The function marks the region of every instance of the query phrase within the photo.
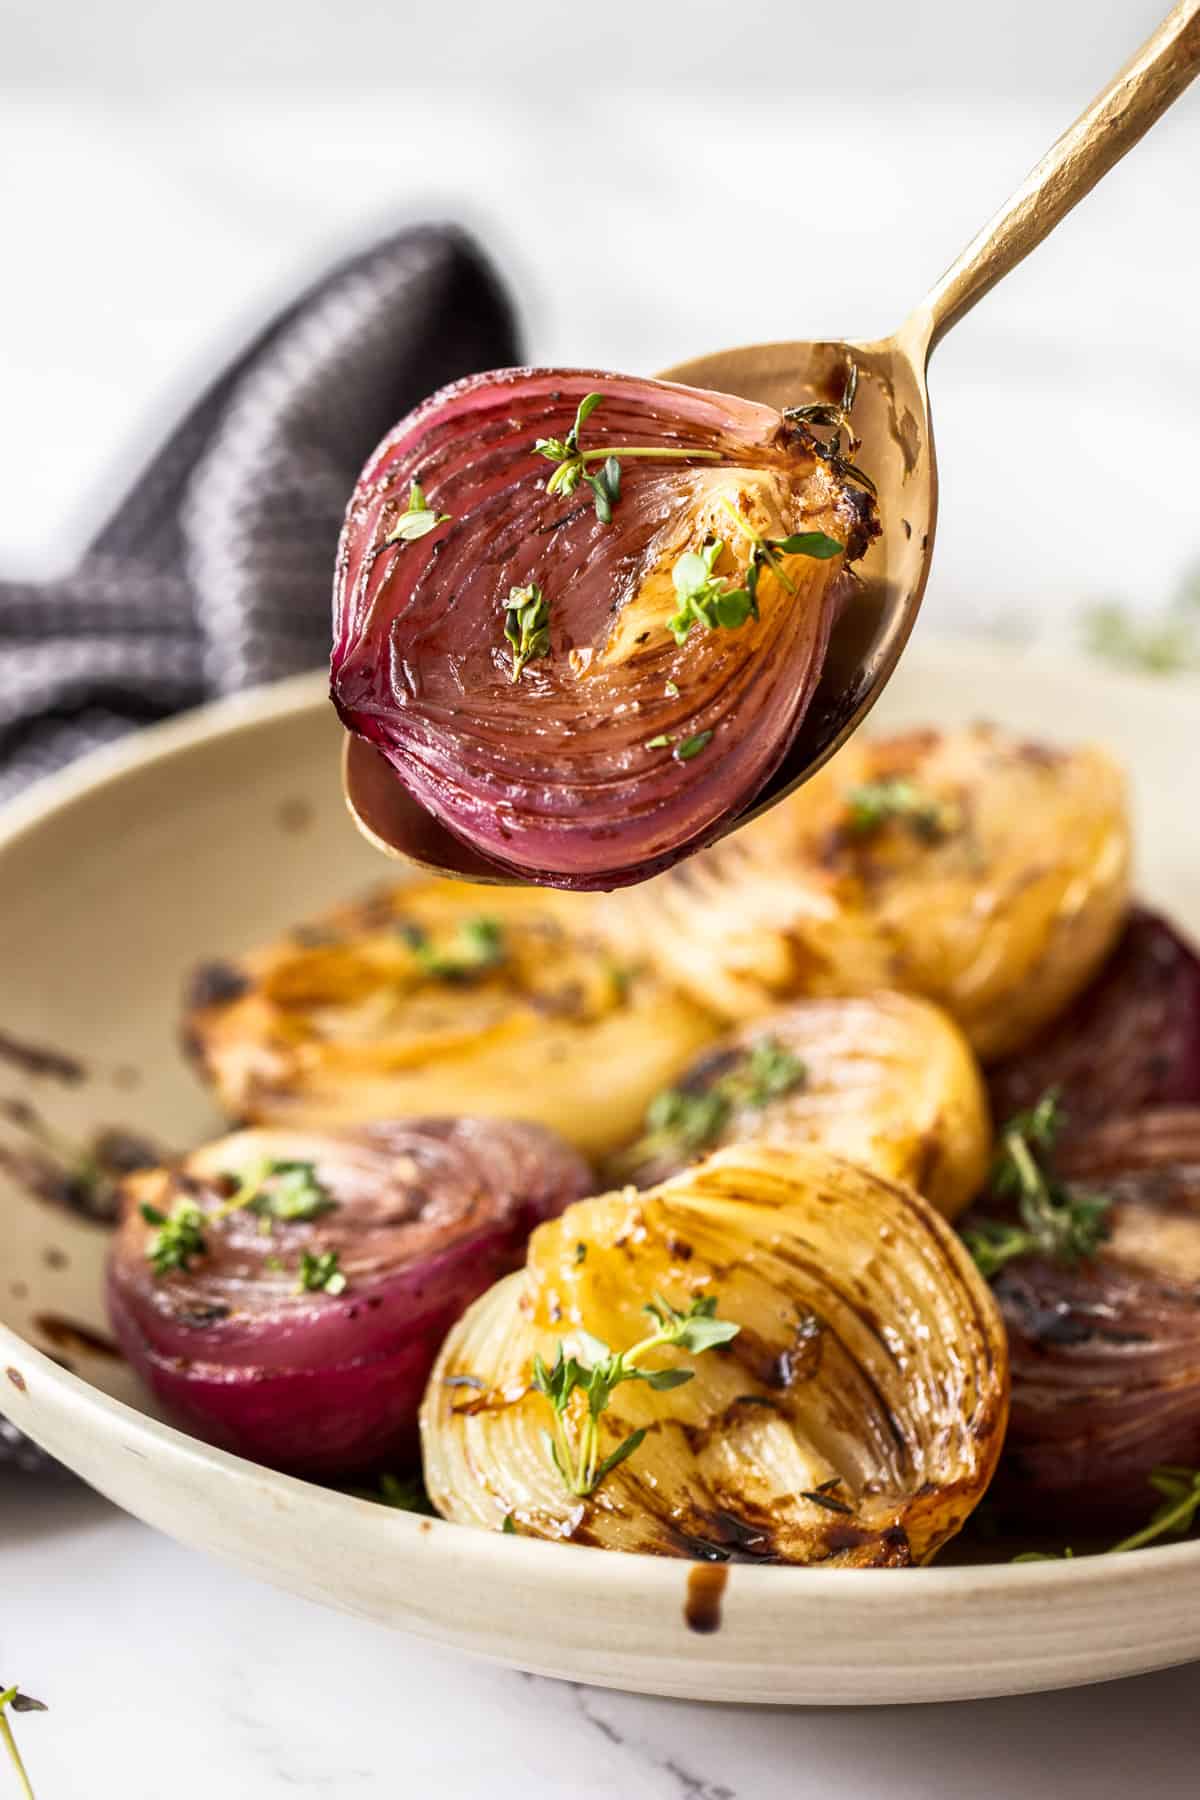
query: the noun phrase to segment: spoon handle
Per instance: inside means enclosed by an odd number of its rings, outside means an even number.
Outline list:
[[[1181,0],[1133,57],[1057,141],[1014,194],[974,238],[918,307],[911,325],[927,337],[927,351],[1000,279],[1021,262],[1139,139],[1200,72],[1200,0]]]

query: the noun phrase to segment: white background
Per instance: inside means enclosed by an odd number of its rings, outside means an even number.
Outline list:
[[[0,573],[50,573],[68,564],[144,451],[238,336],[329,259],[406,219],[441,214],[473,224],[514,284],[532,357],[646,370],[734,341],[888,331],[1153,23],[1165,0],[938,0],[805,4],[798,0],[508,0],[300,0],[69,4],[6,0],[0,19]],[[17,1721],[42,1800],[397,1795],[500,1800],[770,1800],[811,1795],[1119,1800],[1194,1792],[1200,1674],[1187,1670],[1091,1693],[902,1713],[749,1713],[601,1695],[485,1670],[267,1592],[155,1537],[79,1490],[53,1499],[6,1478],[0,1485],[0,1671],[52,1702],[51,1714]],[[958,328],[934,363],[934,405],[944,479],[942,526],[925,628],[1028,630],[1068,638],[1080,603],[1111,592],[1155,608],[1199,551],[1200,95],[1189,96],[1041,251]]]
[[[403,219],[441,213],[474,224],[516,288],[531,357],[648,370],[725,343],[794,336],[869,336],[892,328],[1061,129],[1152,26],[1165,0],[1012,0],[1002,7],[952,0],[856,0],[839,8],[804,0],[449,0],[417,7],[403,0],[209,0],[197,6],[116,0],[88,7],[5,0],[0,26],[0,170],[5,278],[0,284],[0,570],[36,573],[64,567],[177,405],[255,320],[331,257]],[[1200,550],[1196,418],[1200,395],[1200,91],[1188,96],[1040,251],[958,327],[934,361],[934,408],[943,474],[942,524],[926,628],[1068,631],[1079,602],[1113,592],[1147,608],[1159,605]]]

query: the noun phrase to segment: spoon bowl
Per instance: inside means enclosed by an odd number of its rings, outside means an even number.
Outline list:
[[[940,339],[989,289],[1031,252],[1200,73],[1200,0],[1183,0],[1065,133],[894,335],[873,342],[825,341],[755,345],[705,355],[663,370],[660,378],[765,404],[780,410],[814,402],[839,403],[853,370],[857,373],[851,424],[859,444],[854,458],[876,484],[882,532],[855,571],[859,581],[833,628],[820,680],[783,764],[747,807],[725,820],[728,833],[777,803],[815,772],[855,731],[887,684],[915,624],[929,574],[937,516],[937,475],[926,377],[929,356]],[[346,801],[361,832],[387,855],[462,879],[511,885],[520,879],[461,843],[410,796],[380,751],[348,736],[343,767]]]

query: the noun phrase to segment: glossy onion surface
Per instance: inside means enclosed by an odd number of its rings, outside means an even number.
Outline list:
[[[701,1151],[736,1142],[817,1145],[916,1190],[945,1216],[953,1218],[975,1196],[986,1175],[991,1145],[990,1118],[978,1065],[958,1028],[943,1011],[913,996],[881,992],[869,996],[806,1000],[744,1026],[704,1052],[674,1084],[687,1098],[729,1092],[732,1100],[716,1132],[697,1147]],[[652,1121],[632,1147],[613,1161],[612,1174],[646,1187],[676,1174],[692,1160],[685,1132],[654,1131]],[[753,1091],[751,1058],[760,1046],[781,1048],[791,1060],[796,1078],[776,1096],[762,1100]]]
[[[502,1273],[520,1262],[529,1229],[587,1191],[590,1175],[580,1158],[545,1130],[521,1124],[460,1120],[378,1124],[336,1137],[273,1131],[246,1131],[197,1150],[179,1167],[130,1176],[109,1270],[110,1310],[122,1348],[171,1415],[203,1438],[258,1461],[293,1472],[333,1477],[368,1470],[412,1451],[420,1395],[444,1334],[466,1305]],[[309,1165],[332,1206],[309,1222],[266,1222],[252,1210],[239,1211],[205,1230],[206,1251],[186,1267],[157,1276],[147,1255],[156,1231],[140,1214],[144,1203],[163,1213],[190,1199],[208,1214],[220,1206],[230,1182],[266,1160]],[[336,1253],[344,1291],[300,1291],[296,1274],[306,1252],[314,1257]]]
[[[610,887],[638,880],[701,845],[752,798],[780,763],[812,697],[847,563],[862,554],[876,527],[870,497],[811,449],[811,435],[772,410],[729,396],[594,371],[525,369],[480,375],[439,392],[396,427],[368,462],[346,512],[335,585],[332,696],[346,726],[381,749],[412,796],[459,838],[508,872],[566,887]],[[695,626],[681,645],[666,625],[676,608],[674,563],[714,538],[727,545],[715,571],[737,584],[754,547],[748,532],[776,541],[798,532],[823,532],[845,549],[826,561],[788,553],[779,565],[792,593],[767,566],[759,583],[759,615],[733,628]],[[555,466],[533,450],[536,440],[567,437],[581,399],[601,393],[578,442],[589,450],[618,455],[621,491],[606,522],[586,484],[569,494],[547,491]],[[536,583],[548,607],[548,641],[518,673],[505,630],[510,595]],[[415,539],[390,541],[404,525],[415,483],[434,526]],[[669,454],[621,456],[623,446]]]
[[[1146,1108],[1200,1104],[1200,961],[1189,944],[1162,918],[1137,907],[1106,964],[1077,1000],[1021,1053],[989,1071],[989,1086],[998,1122],[1034,1104],[1050,1088],[1059,1091],[1067,1133]]]
[[[626,1190],[582,1202],[533,1235],[527,1267],[486,1293],[450,1334],[430,1381],[421,1419],[426,1483],[439,1512],[460,1522],[498,1531],[509,1514],[518,1532],[617,1549],[693,1557],[881,1567],[923,1562],[961,1526],[987,1484],[1000,1447],[1008,1400],[1004,1332],[992,1297],[951,1228],[917,1196],[820,1150],[746,1145],[729,1148],[653,1191]],[[606,1453],[639,1426],[646,1439],[584,1500],[568,1494],[546,1450],[547,1400],[529,1384],[535,1351],[552,1363],[559,1339],[581,1327],[614,1347],[627,1347],[646,1332],[641,1307],[657,1293],[679,1310],[703,1294],[742,1329],[727,1347],[690,1358],[678,1350],[661,1351],[663,1368],[683,1360],[695,1378],[663,1392],[637,1382],[618,1387],[600,1424]]]
[[[1059,1161],[1070,1181],[1112,1197],[1111,1236],[1096,1257],[1072,1269],[1040,1258],[1011,1262],[993,1284],[1009,1334],[1013,1383],[1011,1424],[993,1495],[1011,1516],[1069,1542],[1073,1531],[1145,1523],[1155,1502],[1147,1479],[1156,1464],[1200,1465],[1200,1109],[1162,1109],[1095,1128],[1064,1148]]]
[[[235,961],[201,968],[193,981],[184,1035],[191,1053],[231,1117],[243,1121],[322,1129],[378,1118],[434,1114],[524,1118],[552,1127],[590,1156],[605,1153],[634,1135],[648,1102],[720,1029],[709,1012],[658,977],[637,945],[610,946],[594,931],[592,897],[526,889],[491,889],[445,880],[419,880],[335,909]]]
[[[948,1010],[984,1061],[1015,1051],[1071,1001],[1095,973],[1123,928],[1129,889],[1129,829],[1124,778],[1108,757],[1096,749],[1053,749],[983,726],[855,740],[790,798],[681,868],[605,904],[615,933],[646,942],[665,973],[732,1019],[748,1019],[793,996],[868,992],[881,987],[922,994]]]

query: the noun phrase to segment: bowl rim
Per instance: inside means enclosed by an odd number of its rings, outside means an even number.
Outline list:
[[[288,1505],[303,1504],[335,1521],[368,1506],[384,1528],[414,1546],[427,1536],[452,1551],[459,1571],[493,1572],[516,1556],[528,1571],[531,1558],[552,1558],[556,1581],[584,1593],[594,1583],[597,1551],[591,1547],[471,1529],[445,1520],[411,1514],[272,1470],[210,1445],[102,1391],[64,1368],[0,1320],[0,1363],[17,1393],[1,1388],[6,1416],[38,1442],[38,1419],[25,1416],[28,1393],[43,1397],[63,1428],[93,1426],[137,1456],[163,1461],[197,1477],[213,1475],[229,1485],[249,1482]],[[911,1614],[913,1602],[952,1602],[999,1594],[1018,1602],[1084,1586],[1109,1594],[1144,1593],[1149,1583],[1165,1588],[1200,1572],[1200,1539],[1149,1546],[1123,1555],[1086,1554],[1071,1559],[1024,1563],[933,1564],[898,1572],[890,1569],[825,1569],[811,1566],[727,1564],[744,1595],[779,1595],[784,1583],[792,1583],[797,1601],[832,1597],[851,1579],[855,1594],[889,1617]],[[212,740],[316,710],[328,697],[324,670],[287,677],[199,706],[90,752],[0,807],[0,857],[30,832],[92,792],[110,786],[147,765],[170,760]],[[908,654],[933,675],[985,654],[994,673],[997,663],[1106,689],[1114,704],[1136,692],[1194,708],[1200,693],[1200,676],[1161,676],[1093,667],[1082,659],[999,644],[933,640]],[[607,1557],[605,1580],[634,1594],[676,1589],[689,1560],[624,1551]]]

